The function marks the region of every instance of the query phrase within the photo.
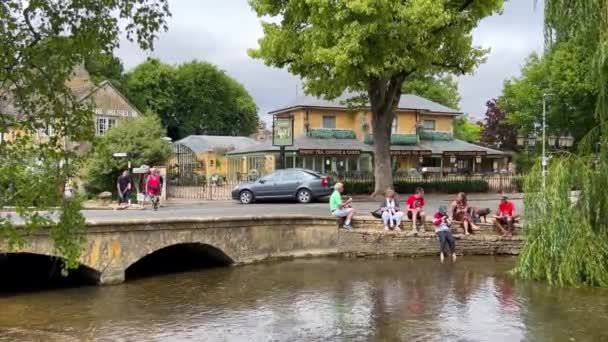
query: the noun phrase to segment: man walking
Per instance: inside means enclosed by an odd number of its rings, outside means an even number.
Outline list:
[[[121,176],[119,176],[117,181],[118,199],[119,204],[126,203],[129,201],[129,198],[131,190],[131,181],[130,177],[129,170],[124,170]]]
[[[344,228],[348,230],[352,230],[351,222],[354,215],[355,211],[352,207],[352,197],[347,200],[343,202],[341,194],[344,190],[344,186],[343,183],[336,183],[334,187],[334,191],[330,198],[330,210],[332,215],[338,218],[345,218]]]

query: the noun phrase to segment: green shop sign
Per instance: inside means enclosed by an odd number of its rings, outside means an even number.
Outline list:
[[[273,146],[293,146],[293,118],[275,118],[273,122]]]

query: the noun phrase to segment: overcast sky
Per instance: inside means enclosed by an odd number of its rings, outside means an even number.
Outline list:
[[[257,39],[263,35],[258,19],[245,0],[170,0],[171,16],[169,23],[169,31],[161,35],[153,52],[142,52],[135,45],[124,43],[117,52],[128,70],[150,56],[158,57],[166,63],[176,64],[196,59],[210,62],[217,65],[244,85],[254,98],[260,110],[260,115],[268,121],[266,113],[292,101],[298,91],[299,79],[291,75],[287,71],[266,67],[262,62],[248,58],[247,49],[257,47]],[[464,76],[459,79],[459,88],[462,99],[460,104],[463,111],[477,117],[483,117],[486,101],[500,94],[504,80],[517,75],[526,57],[533,51],[541,52],[543,43],[542,8],[536,8],[531,0],[510,0],[506,2],[503,14],[484,19],[474,33],[474,41],[476,45],[492,49],[486,63],[481,66],[471,75]]]

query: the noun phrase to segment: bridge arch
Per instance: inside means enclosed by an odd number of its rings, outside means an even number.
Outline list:
[[[101,278],[101,272],[81,263],[78,268],[71,270],[65,275],[63,271],[63,259],[59,257],[47,254],[24,252],[0,253],[0,256],[0,287],[0,292],[22,292],[30,290],[51,289],[55,288],[74,287],[86,285],[95,285],[99,283]]]
[[[200,242],[185,242],[172,244],[158,248],[134,260],[125,267],[125,278],[126,280],[166,273],[170,273],[186,271],[197,269],[228,266],[234,263],[233,259],[220,249],[212,245]]]

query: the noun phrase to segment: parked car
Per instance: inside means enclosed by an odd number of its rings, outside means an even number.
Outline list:
[[[330,179],[312,170],[300,169],[286,169],[279,170],[264,176],[255,181],[245,182],[238,185],[232,190],[232,198],[239,201],[244,204],[248,204],[257,200],[270,199],[277,199],[296,200],[301,203],[308,203],[314,200],[331,195],[333,189],[333,185]]]

